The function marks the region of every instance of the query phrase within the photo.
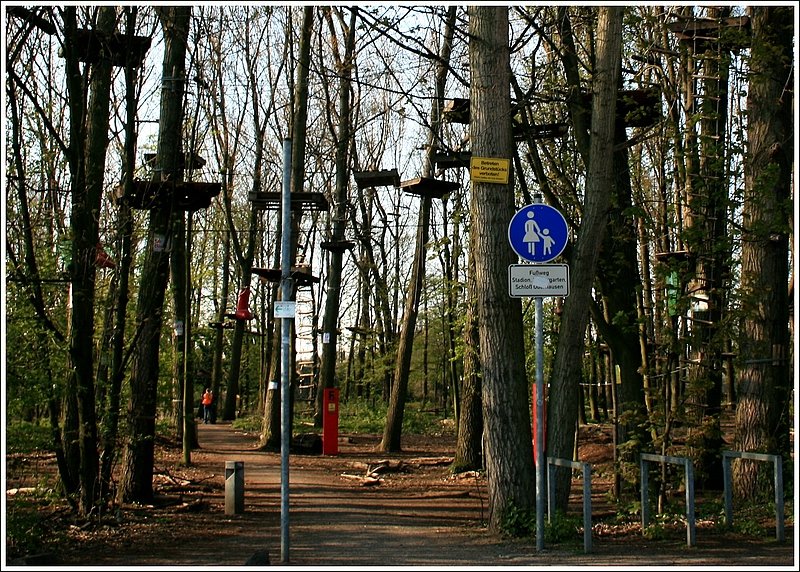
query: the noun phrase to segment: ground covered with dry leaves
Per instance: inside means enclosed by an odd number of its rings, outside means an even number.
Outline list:
[[[373,435],[342,435],[338,455],[294,454],[290,457],[288,521],[281,523],[281,477],[280,454],[256,451],[256,436],[232,429],[229,424],[199,425],[200,448],[193,453],[191,467],[182,466],[180,448],[166,440],[158,443],[154,488],[156,495],[153,505],[122,505],[88,522],[78,520],[55,494],[44,494],[51,485],[55,462],[51,454],[11,455],[6,459],[6,520],[17,530],[28,522],[29,538],[6,539],[6,565],[129,567],[134,566],[219,566],[242,567],[249,563],[278,565],[366,567],[402,566],[557,567],[562,569],[590,566],[745,566],[794,568],[798,565],[792,506],[787,508],[786,543],[775,542],[773,521],[763,519],[747,531],[724,529],[716,515],[702,509],[703,504],[719,507],[719,500],[698,498],[696,545],[687,548],[685,523],[680,516],[654,517],[655,525],[644,536],[637,514],[625,515],[609,502],[611,445],[607,434],[598,428],[583,428],[579,458],[592,464],[592,550],[584,551],[581,517],[580,483],[576,481],[567,518],[548,533],[544,550],[537,551],[535,537],[516,538],[492,536],[487,530],[488,508],[485,476],[477,471],[456,476],[448,471],[454,445],[453,435],[404,437],[402,453],[387,455],[374,451],[379,438]],[[225,510],[227,461],[241,461],[244,474],[243,511]],[[289,530],[288,542],[282,541],[282,530]]]

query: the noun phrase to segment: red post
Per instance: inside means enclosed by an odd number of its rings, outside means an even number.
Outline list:
[[[323,426],[322,451],[324,455],[338,455],[338,432],[339,410],[339,388],[325,388],[323,396]]]

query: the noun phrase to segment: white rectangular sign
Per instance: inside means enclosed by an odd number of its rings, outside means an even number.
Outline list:
[[[274,318],[295,318],[295,313],[296,301],[275,301],[274,306]]]
[[[519,264],[509,266],[509,296],[514,297],[536,297],[569,296],[569,269],[567,264]]]

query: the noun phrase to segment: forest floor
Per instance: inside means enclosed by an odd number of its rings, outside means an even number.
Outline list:
[[[452,436],[404,436],[402,453],[386,454],[374,451],[380,437],[371,435],[340,436],[338,456],[290,455],[288,542],[281,543],[281,454],[256,451],[257,436],[233,429],[229,423],[199,424],[200,449],[193,452],[191,467],[182,466],[180,447],[162,442],[156,447],[155,503],[149,506],[127,505],[87,525],[76,522],[65,505],[51,500],[39,506],[39,531],[44,524],[52,537],[43,553],[26,555],[6,541],[4,566],[91,567],[107,570],[113,567],[243,567],[258,550],[267,551],[272,567],[362,567],[370,569],[399,566],[503,568],[507,567],[575,569],[585,567],[743,567],[797,569],[798,561],[793,512],[787,509],[786,542],[775,541],[775,522],[764,521],[761,533],[745,535],[698,516],[695,547],[687,547],[685,521],[663,522],[657,534],[645,536],[635,516],[620,521],[608,499],[609,486],[610,438],[597,427],[587,426],[581,430],[597,432],[580,440],[579,459],[592,463],[592,551],[584,552],[582,531],[575,528],[574,537],[546,543],[543,550],[537,550],[535,538],[510,538],[491,535],[486,527],[488,505],[485,475],[476,472],[453,477],[448,470],[455,444]],[[29,455],[6,458],[6,511],[18,510],[54,468],[52,455]],[[243,461],[243,511],[225,514],[227,461]],[[581,497],[579,481],[569,503],[580,527]]]

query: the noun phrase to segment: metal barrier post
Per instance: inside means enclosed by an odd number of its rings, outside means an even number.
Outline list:
[[[684,465],[685,472],[687,535],[687,545],[691,547],[695,545],[695,521],[694,498],[694,477],[692,461],[686,457],[676,457],[656,454],[642,453],[640,459],[641,489],[642,517],[642,529],[644,533],[649,522],[648,490],[648,482],[647,461]]]
[[[640,479],[641,483],[640,490],[641,514],[642,520],[642,531],[644,532],[649,524],[649,475],[647,469],[647,464],[643,456],[640,460]]]
[[[240,514],[244,512],[244,461],[226,461],[225,468],[225,515]]]
[[[592,548],[592,512],[591,489],[591,466],[587,463],[583,463],[583,509],[584,531],[584,551],[588,553]]]
[[[727,527],[731,527],[733,523],[732,492],[731,481],[731,460],[732,456],[725,450],[722,455],[723,475],[724,497],[725,522]]]
[[[693,464],[688,458],[684,458],[685,474],[685,491],[686,507],[687,529],[687,546],[695,546],[696,542],[696,537],[694,495],[694,481]]]
[[[591,495],[591,467],[589,463],[573,461],[552,457],[547,457],[548,469],[547,473],[548,477],[547,486],[548,508],[548,522],[550,521],[555,503],[555,466],[567,467],[573,469],[582,470],[583,482],[583,513],[584,535],[584,550],[587,554],[592,548]]]
[[[774,496],[776,508],[776,540],[782,543],[785,539],[784,524],[784,499],[782,469],[782,457],[778,455],[731,451],[723,451],[723,469],[724,491],[725,517],[727,526],[733,526],[732,488],[731,469],[731,459],[736,458],[773,463]]]

